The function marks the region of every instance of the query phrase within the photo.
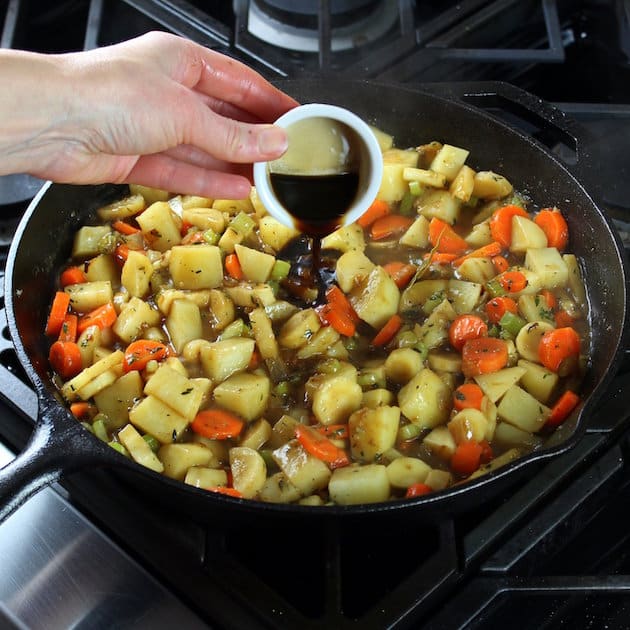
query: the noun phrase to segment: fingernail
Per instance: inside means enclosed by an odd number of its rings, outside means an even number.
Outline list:
[[[268,155],[273,157],[277,157],[286,151],[288,145],[288,141],[285,130],[276,126],[269,126],[262,131],[258,137],[258,150],[264,155]]]

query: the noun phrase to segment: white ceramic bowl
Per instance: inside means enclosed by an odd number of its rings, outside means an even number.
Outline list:
[[[353,202],[341,220],[340,225],[347,225],[357,220],[368,208],[374,200],[381,184],[383,168],[381,150],[374,134],[368,125],[359,117],[347,109],[328,104],[312,103],[299,106],[289,111],[278,119],[275,124],[286,129],[296,122],[311,118],[327,118],[345,125],[354,133],[354,140],[359,152],[359,179],[358,190]],[[295,227],[294,218],[277,198],[270,181],[270,162],[254,163],[254,181],[257,193],[269,214],[285,225]]]

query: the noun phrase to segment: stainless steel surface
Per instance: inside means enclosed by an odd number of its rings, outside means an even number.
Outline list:
[[[107,629],[115,628],[156,629],[180,627],[189,630],[208,627],[183,603],[167,590],[74,508],[54,488],[48,488],[31,499],[0,526],[0,627],[51,630],[72,628]],[[0,443],[0,467],[12,460],[13,454]]]

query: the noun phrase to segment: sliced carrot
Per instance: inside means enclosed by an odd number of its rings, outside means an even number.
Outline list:
[[[169,356],[169,347],[160,342],[152,340],[141,339],[130,343],[125,350],[123,362],[123,372],[127,372],[135,370],[140,371],[146,367],[149,361],[153,360],[160,361]]]
[[[454,260],[453,264],[457,266],[461,265],[466,260],[472,258],[479,258],[488,257],[492,258],[498,256],[502,250],[502,245],[495,241],[480,247],[465,255]]]
[[[234,279],[238,280],[242,280],[244,276],[237,254],[232,253],[227,255],[225,259],[225,268],[228,275]]]
[[[61,287],[65,287],[74,284],[78,284],[86,282],[87,280],[85,272],[81,268],[77,266],[73,266],[65,269],[60,276],[60,283]]]
[[[429,239],[430,243],[438,252],[456,254],[460,254],[468,249],[468,245],[464,239],[456,233],[450,225],[437,217],[433,217],[429,225]]]
[[[78,345],[73,342],[56,341],[51,347],[49,353],[49,361],[54,370],[64,379],[68,379],[78,374],[82,369],[82,362],[81,353]]]
[[[551,412],[544,426],[555,427],[562,423],[570,414],[580,401],[580,398],[577,394],[570,390],[566,390],[554,405],[551,410]]]
[[[372,345],[377,346],[383,346],[390,342],[402,326],[403,320],[398,314],[394,314],[390,318],[379,331],[372,341]]]
[[[512,220],[514,216],[529,217],[528,213],[520,206],[512,205],[506,205],[494,211],[489,221],[490,229],[493,240],[499,242],[503,248],[507,248],[511,245],[512,227]]]
[[[77,330],[79,334],[89,327],[94,325],[98,326],[101,330],[111,327],[116,322],[117,316],[113,303],[110,302],[98,307],[81,317],[78,322]]]
[[[522,291],[527,287],[528,283],[527,277],[522,272],[514,270],[516,271],[508,271],[504,272],[497,277],[499,283],[504,290],[509,293],[514,293]]]
[[[311,427],[299,423],[295,428],[295,436],[298,441],[309,454],[325,462],[333,469],[349,465],[350,461],[344,450],[339,448],[330,440]]]
[[[505,272],[509,268],[509,264],[508,260],[504,257],[499,255],[500,256],[495,256],[491,258],[494,268],[497,273],[501,273]]]
[[[547,237],[548,247],[554,247],[561,251],[565,249],[568,243],[569,235],[569,230],[566,221],[560,211],[554,208],[547,208],[542,210],[535,216],[534,221],[543,231]]]
[[[209,409],[198,412],[190,425],[192,430],[199,435],[211,439],[223,440],[237,437],[241,432],[245,423],[237,416],[227,411],[220,409]]]
[[[254,370],[260,365],[261,359],[262,358],[260,353],[258,349],[255,348],[251,355],[250,360],[248,364],[248,369],[253,370]]]
[[[204,488],[208,491],[213,492],[220,494],[237,498],[243,498],[242,493],[232,487],[226,486],[211,486],[211,487]]]
[[[83,401],[78,401],[70,404],[70,411],[74,417],[80,420],[88,420],[95,416],[97,411],[95,406],[89,402]]]
[[[121,234],[126,235],[131,235],[140,233],[141,231],[139,228],[135,227],[124,221],[120,220],[117,220],[112,223],[112,228],[117,231]]]
[[[391,208],[389,204],[382,200],[376,199],[368,208],[365,212],[357,221],[357,222],[361,227],[366,228],[370,226],[374,221],[387,215],[391,212]]]
[[[373,222],[370,227],[370,235],[373,240],[381,240],[402,234],[404,232],[410,227],[413,222],[413,218],[395,214],[390,214],[380,218]]]
[[[538,350],[539,359],[543,366],[557,373],[565,362],[573,357],[578,357],[580,350],[580,338],[577,332],[572,327],[563,327],[554,329],[546,332],[541,338]]]
[[[557,328],[570,327],[574,324],[574,318],[565,310],[559,310],[554,314],[554,318],[555,322]]]
[[[331,425],[327,425],[316,427],[317,431],[326,437],[330,439],[346,439],[349,437],[348,424],[333,424]]]
[[[481,409],[484,393],[480,386],[475,383],[465,383],[456,388],[453,395],[453,405],[456,410],[460,411],[468,408]]]
[[[329,303],[328,303],[316,308],[316,310],[320,319],[324,325],[329,325],[340,334],[344,336],[351,337],[356,333],[356,324],[349,314]]]
[[[182,239],[181,242],[182,245],[189,245],[201,243],[205,243],[206,241],[204,237],[204,233],[199,230],[194,230],[196,231],[191,231],[185,234]]]
[[[480,443],[482,450],[480,458],[480,463],[485,464],[489,462],[494,458],[494,454],[491,446],[486,440],[482,440]]]
[[[455,451],[450,460],[451,468],[457,473],[464,476],[468,476],[479,468],[481,461],[481,457],[483,450],[482,446],[477,442],[472,440],[468,440],[458,444]]]
[[[359,317],[345,294],[337,285],[332,285],[326,292],[326,298],[328,302],[336,308],[341,310],[348,314],[354,322],[358,322],[360,318]]]
[[[547,289],[541,290],[541,295],[545,301],[548,308],[554,311],[558,306],[558,302],[556,297],[551,291]]]
[[[457,259],[458,255],[454,253],[436,252],[430,252],[423,255],[423,260],[430,260],[430,264],[451,264]]]
[[[515,314],[518,312],[518,305],[512,298],[505,296],[498,296],[488,301],[485,307],[486,313],[490,322],[497,324],[506,312],[509,312]]]
[[[185,236],[190,228],[193,227],[193,224],[187,221],[183,220],[182,220],[180,228],[180,234],[183,238]]]
[[[130,247],[125,244],[119,244],[114,250],[114,257],[117,263],[122,266],[126,261],[129,255]]]
[[[59,333],[58,340],[63,341],[68,341],[75,342],[77,337],[78,321],[78,317],[74,314],[68,313],[65,318]]]
[[[405,288],[407,285],[414,276],[417,270],[416,266],[411,264],[398,261],[392,261],[382,266],[394,281],[398,288]]]
[[[55,293],[47,321],[45,332],[50,336],[58,336],[66,316],[70,303],[70,296],[67,292],[59,291]]]
[[[412,498],[425,495],[433,492],[433,488],[428,485],[424,483],[415,483],[408,487],[405,494],[405,498]]]
[[[509,354],[508,347],[504,340],[490,337],[481,337],[466,341],[462,349],[462,372],[467,377],[472,377],[481,374],[496,372],[507,365]]]
[[[488,335],[488,327],[484,320],[480,316],[469,314],[464,314],[456,317],[451,324],[449,328],[449,339],[451,344],[456,350],[460,351],[468,340],[475,339]]]

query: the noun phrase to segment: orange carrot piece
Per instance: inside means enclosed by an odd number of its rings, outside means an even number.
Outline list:
[[[204,233],[199,230],[191,231],[185,234],[182,239],[181,242],[182,245],[188,245],[200,243],[205,243]]]
[[[486,313],[490,322],[497,324],[506,312],[510,312],[514,314],[518,313],[518,305],[512,298],[505,296],[497,296],[487,302],[485,307]]]
[[[55,336],[59,335],[62,326],[70,304],[70,296],[67,292],[59,291],[55,293],[47,321],[45,333],[50,336]]]
[[[64,379],[68,379],[78,374],[82,369],[82,362],[81,353],[78,345],[73,342],[56,341],[51,347],[49,353],[49,361],[54,370]]]
[[[58,340],[62,341],[66,341],[75,342],[77,337],[78,321],[78,317],[74,314],[68,313],[65,318],[59,333]]]
[[[168,357],[170,353],[168,346],[160,342],[152,340],[141,339],[130,343],[125,350],[123,362],[123,372],[127,372],[135,370],[140,371],[144,369],[149,361],[153,360],[160,361]]]
[[[115,249],[113,254],[115,259],[118,264],[122,266],[126,261],[129,255],[130,247],[125,244],[119,244]]]
[[[562,423],[570,414],[580,401],[580,398],[577,394],[570,390],[566,390],[552,407],[551,412],[545,424],[548,427],[555,427]]]
[[[229,276],[237,280],[242,280],[244,277],[240,263],[237,254],[233,253],[227,255],[225,259],[225,269]]]
[[[495,269],[497,273],[502,273],[506,271],[509,267],[509,263],[505,257],[499,255],[492,257],[492,262]]]
[[[558,306],[558,302],[556,296],[548,289],[541,290],[541,295],[545,301],[548,308],[554,311]]]
[[[86,420],[91,419],[95,415],[97,411],[94,405],[88,402],[84,401],[78,401],[70,404],[70,411],[74,417],[80,420]]]
[[[317,427],[316,428],[317,431],[326,437],[330,439],[347,439],[349,436],[348,424],[333,424],[331,425],[325,425]]]
[[[456,350],[461,351],[466,341],[488,335],[488,327],[484,320],[480,316],[469,314],[464,314],[456,317],[451,324],[449,328],[449,339],[451,344]]]
[[[423,259],[426,260],[430,259],[431,264],[451,264],[457,259],[458,255],[454,253],[436,252],[431,252],[423,254]]]
[[[87,281],[86,275],[84,270],[77,266],[73,266],[66,269],[61,273],[60,278],[60,283],[61,287],[65,287],[69,285],[83,283]]]
[[[458,266],[466,260],[472,258],[477,258],[488,257],[492,258],[497,256],[502,252],[502,247],[500,243],[494,241],[486,245],[480,247],[453,261],[454,265]]]
[[[465,383],[456,388],[453,395],[453,405],[456,410],[460,411],[468,408],[481,409],[484,393],[480,386],[475,383]]]
[[[326,291],[326,298],[328,303],[349,315],[356,324],[360,319],[346,295],[337,285],[333,285]]]
[[[533,220],[543,231],[547,237],[548,247],[554,247],[561,251],[565,249],[568,243],[569,235],[569,230],[566,221],[560,211],[554,208],[545,208],[540,211]]]
[[[519,271],[505,271],[497,277],[499,283],[504,290],[509,293],[515,293],[521,291],[527,287],[528,281],[525,275]]]
[[[566,360],[579,355],[580,349],[580,338],[577,332],[571,327],[555,328],[547,332],[541,338],[538,350],[539,359],[543,366],[555,372],[557,372]]]
[[[381,240],[401,234],[409,228],[413,222],[413,218],[395,214],[390,214],[380,218],[373,222],[370,227],[370,235],[373,240]]]
[[[507,365],[509,354],[507,344],[503,340],[490,337],[480,337],[466,341],[462,349],[462,371],[465,376],[470,378],[480,374],[490,373],[498,371]]]
[[[511,245],[512,227],[512,220],[514,216],[529,217],[528,213],[520,206],[512,205],[506,205],[494,211],[489,222],[491,234],[494,241],[499,242],[503,248],[507,248]]]
[[[113,303],[110,302],[98,307],[81,317],[78,322],[77,331],[80,334],[89,327],[94,325],[98,326],[101,330],[110,327],[116,322],[117,316]]]
[[[394,314],[390,318],[379,331],[372,341],[372,345],[377,346],[383,346],[391,341],[402,326],[403,320],[398,314]]]
[[[409,263],[405,263],[398,261],[392,261],[382,266],[394,281],[398,288],[404,288],[414,276],[416,272],[416,266]]]
[[[140,233],[141,231],[139,228],[135,227],[124,221],[120,220],[117,220],[112,223],[112,228],[117,231],[121,234],[126,235],[131,235]]]
[[[220,409],[209,409],[198,412],[190,425],[192,430],[199,435],[211,439],[223,440],[237,437],[241,432],[245,423],[237,416],[227,411]]]
[[[470,439],[459,444],[456,449],[450,460],[451,468],[457,473],[464,476],[468,476],[478,469],[481,462],[481,457],[483,450],[482,446],[477,442]]]
[[[468,249],[468,245],[464,239],[456,233],[450,225],[437,217],[433,217],[429,225],[429,240],[432,246],[442,253],[460,254]]]
[[[295,436],[298,441],[309,454],[325,462],[333,469],[349,465],[350,461],[344,450],[339,448],[330,440],[322,435],[317,431],[310,427],[299,423],[295,428]]]
[[[418,482],[413,484],[406,489],[405,498],[412,498],[425,495],[433,492],[433,488],[426,484]]]
[[[232,487],[226,486],[211,486],[211,487],[204,488],[208,491],[213,492],[220,494],[237,498],[243,498],[242,493]]]
[[[323,324],[332,326],[338,333],[344,336],[351,337],[356,333],[356,324],[350,315],[346,312],[332,304],[328,303],[316,308],[317,312]]]
[[[565,310],[559,310],[554,314],[554,318],[555,322],[557,328],[572,327],[574,322],[574,318]]]
[[[357,222],[361,227],[366,228],[370,226],[374,221],[387,215],[391,212],[391,208],[389,204],[382,200],[376,199],[368,208],[365,212],[357,221]]]

